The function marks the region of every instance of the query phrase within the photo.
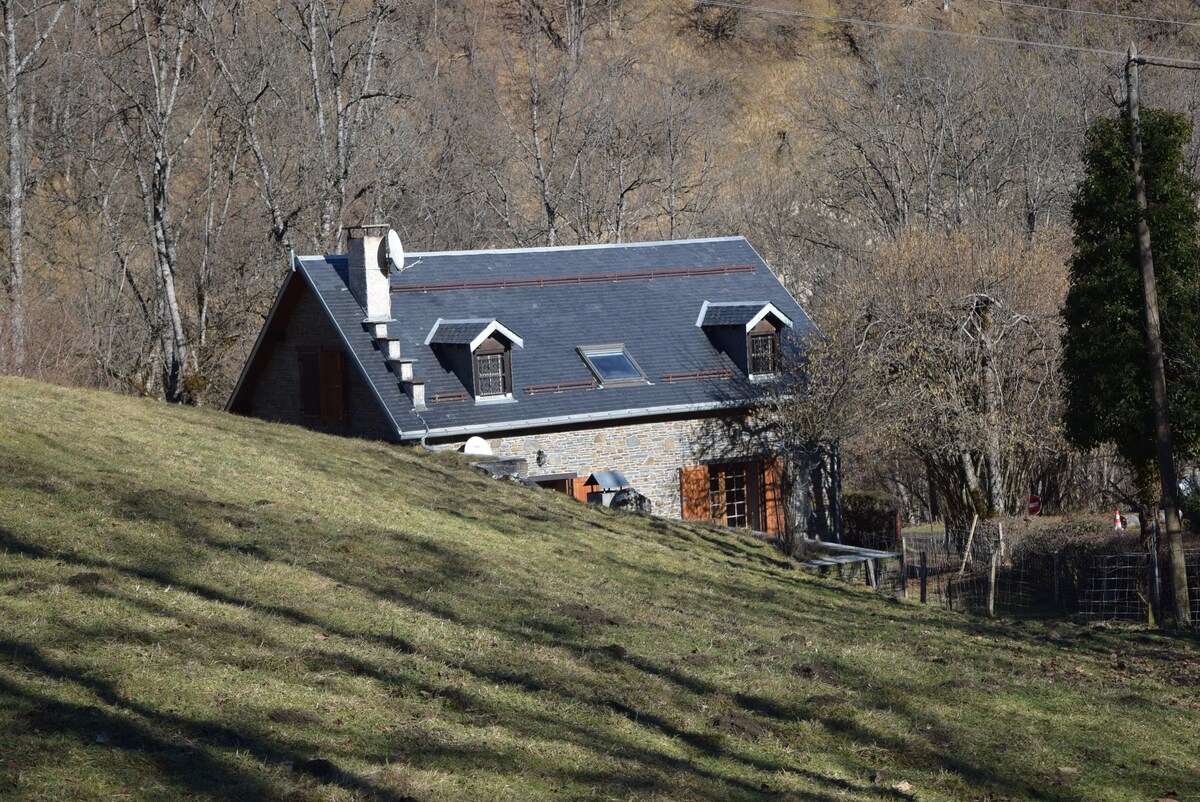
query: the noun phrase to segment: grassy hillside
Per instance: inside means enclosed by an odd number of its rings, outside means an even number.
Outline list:
[[[1196,640],[1138,630],[978,620],[886,600],[792,570],[766,547],[731,534],[588,509],[562,497],[486,479],[454,457],[338,439],[203,411],[0,378],[0,796],[6,799],[380,799],[384,800],[771,799],[993,799],[1128,800],[1200,796],[1200,650]]]

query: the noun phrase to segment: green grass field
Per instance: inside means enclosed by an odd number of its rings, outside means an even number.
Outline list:
[[[1200,646],[1194,636],[1050,622],[988,621],[894,601],[797,571],[768,547],[737,534],[587,508],[560,496],[488,479],[454,456],[341,439],[206,411],[0,378],[0,799],[730,800],[1200,799]]]

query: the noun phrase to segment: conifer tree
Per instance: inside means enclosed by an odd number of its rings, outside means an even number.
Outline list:
[[[1084,156],[1085,174],[1073,202],[1074,255],[1070,263],[1070,285],[1063,312],[1065,330],[1062,361],[1065,399],[1065,430],[1068,441],[1084,450],[1111,443],[1135,474],[1135,495],[1144,513],[1157,509],[1157,469],[1152,400],[1143,323],[1143,300],[1136,239],[1137,204],[1134,195],[1128,116],[1098,121],[1089,129]],[[1146,108],[1141,111],[1144,168],[1165,362],[1171,430],[1176,459],[1194,456],[1200,446],[1200,375],[1196,370],[1196,334],[1200,327],[1200,247],[1196,198],[1200,185],[1188,173],[1183,150],[1193,131],[1188,117],[1167,110]],[[1143,514],[1143,536],[1148,533],[1148,516]]]

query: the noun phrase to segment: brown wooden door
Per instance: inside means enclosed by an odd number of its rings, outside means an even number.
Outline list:
[[[343,372],[343,359],[341,351],[322,351],[320,355],[321,405],[321,418],[323,423],[333,423],[343,421],[345,416],[344,401],[345,394]]]
[[[708,466],[687,466],[679,468],[680,478],[681,515],[684,520],[701,521],[711,520],[709,497],[709,471]]]
[[[586,487],[587,477],[577,477],[570,480],[570,495],[575,499],[582,502],[587,502],[587,489]]]
[[[763,531],[769,534],[782,535],[786,528],[785,505],[785,494],[783,471],[783,462],[781,458],[775,457],[763,461],[762,466],[761,494],[763,499]]]

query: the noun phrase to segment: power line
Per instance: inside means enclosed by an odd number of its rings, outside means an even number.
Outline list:
[[[1190,27],[1200,27],[1200,23],[1183,21],[1174,19],[1120,14],[1116,13],[1091,11],[1067,7],[1062,7],[1021,2],[1014,0],[978,0],[981,2],[1013,7],[1053,11],[1078,15],[1144,22],[1151,22]]]
[[[704,0],[704,5],[809,19],[818,21],[835,22],[857,26],[878,28],[905,32],[929,34],[990,43],[1044,48],[1062,51],[1086,53],[1127,58],[1127,52],[1070,45],[1052,42],[1019,39],[1015,38],[964,33],[955,31],[829,15],[754,5],[726,0]],[[1200,61],[1163,57],[1154,57],[1155,63],[1164,66],[1200,67]]]
[[[1136,61],[1139,65],[1154,66],[1158,66],[1177,69],[1188,70],[1195,70],[1200,71],[1200,65],[1192,63],[1165,63],[1161,61],[1139,57]]]

